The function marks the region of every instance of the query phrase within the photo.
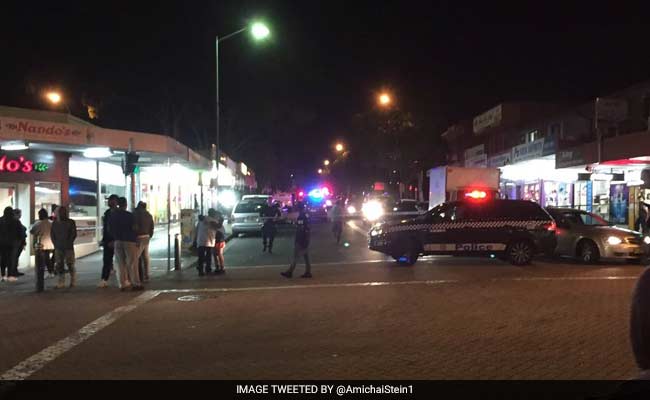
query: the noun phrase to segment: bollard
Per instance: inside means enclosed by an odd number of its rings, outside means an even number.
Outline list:
[[[175,234],[174,243],[174,270],[176,271],[180,271],[181,269],[180,248],[179,238],[179,234]]]

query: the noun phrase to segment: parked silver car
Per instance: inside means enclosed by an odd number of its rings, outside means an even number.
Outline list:
[[[547,210],[555,220],[557,225],[556,233],[557,245],[554,255],[574,257],[578,258],[581,262],[589,264],[598,262],[600,259],[639,260],[645,257],[650,241],[650,237],[645,236],[638,232],[614,226],[604,219],[595,214],[580,210],[560,208],[547,208]]]
[[[236,236],[242,233],[260,233],[263,223],[260,212],[265,202],[257,200],[242,200],[234,207],[231,219],[232,221],[232,233]]]

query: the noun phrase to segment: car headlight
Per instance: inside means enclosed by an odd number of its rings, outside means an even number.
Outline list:
[[[355,207],[353,206],[348,206],[347,210],[349,214],[355,214],[357,211]]]
[[[612,236],[611,236],[607,238],[607,240],[608,244],[613,245],[617,245],[622,243],[622,239],[618,238],[620,237]]]
[[[369,201],[363,205],[362,210],[364,217],[369,221],[375,221],[382,217],[384,213],[383,207],[381,203],[377,201]]]
[[[375,236],[381,235],[383,232],[383,230],[381,229],[374,229],[370,231],[370,235],[374,237]]]
[[[646,244],[650,244],[650,236],[645,236],[643,240],[644,243]]]

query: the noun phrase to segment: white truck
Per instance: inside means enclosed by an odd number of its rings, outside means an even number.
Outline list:
[[[467,197],[480,198],[496,198],[499,190],[499,184],[500,172],[498,168],[472,168],[445,166],[430,169],[427,173],[430,182],[429,189],[429,210],[437,205],[447,201],[461,200]]]

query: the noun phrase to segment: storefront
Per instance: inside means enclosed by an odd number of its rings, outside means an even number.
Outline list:
[[[199,185],[199,174],[209,170],[209,161],[171,138],[152,134],[105,129],[94,126],[70,116],[56,113],[0,107],[0,206],[22,209],[22,224],[29,227],[35,220],[38,212],[42,207],[51,212],[53,205],[66,205],[77,225],[76,256],[81,257],[99,249],[98,243],[101,238],[102,216],[107,207],[107,197],[111,194],[127,197],[132,208],[140,200],[147,202],[158,223],[169,223],[180,219],[180,210],[187,208],[199,210],[201,194],[206,187]],[[124,175],[122,167],[125,153],[130,149],[140,155],[132,186],[131,177]],[[28,245],[20,260],[20,266],[34,265]],[[172,207],[167,207],[170,198]]]

